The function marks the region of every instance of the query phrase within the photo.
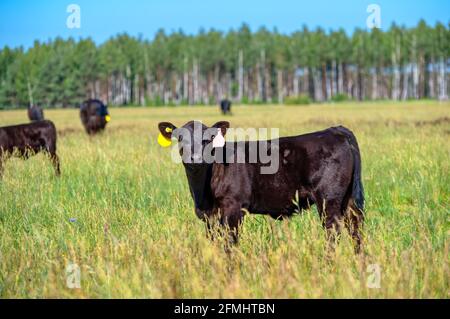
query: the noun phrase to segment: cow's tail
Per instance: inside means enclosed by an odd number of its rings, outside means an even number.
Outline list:
[[[57,130],[55,125],[52,121],[48,120],[44,120],[43,122],[46,128],[44,133],[43,134],[43,139],[45,140],[46,150],[52,154],[56,152],[57,134]]]
[[[341,126],[336,128],[338,131],[346,136],[350,145],[352,154],[353,155],[354,165],[352,180],[352,185],[351,200],[353,200],[355,208],[360,210],[361,214],[364,210],[364,190],[362,182],[361,165],[361,157],[359,147],[356,138],[352,132],[348,129]]]
[[[355,205],[362,211],[364,211],[364,190],[362,182],[361,169],[361,158],[359,149],[355,137],[355,147],[352,147],[352,151],[354,159],[353,185],[352,190],[352,197],[355,201]]]
[[[361,175],[361,157],[359,147],[355,136],[351,131],[341,126],[336,129],[347,138],[353,158],[354,165],[353,168],[352,183],[349,187],[348,192],[350,196],[346,209],[346,225],[355,243],[355,252],[359,254],[361,252],[363,241],[363,235],[361,232],[365,216],[364,211],[364,190]]]

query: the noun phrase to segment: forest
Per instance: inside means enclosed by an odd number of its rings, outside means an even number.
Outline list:
[[[449,24],[438,23],[432,27],[421,21],[412,29],[393,24],[388,31],[355,29],[350,36],[343,30],[327,31],[320,28],[312,30],[305,27],[296,32],[285,34],[262,27],[254,32],[245,23],[237,29],[224,32],[213,30],[201,30],[195,35],[186,34],[181,30],[174,32],[158,31],[151,41],[141,36],[135,37],[125,34],[119,34],[98,45],[90,38],[76,40],[57,38],[44,42],[35,41],[29,49],[4,47],[0,52],[0,108],[22,108],[34,103],[45,108],[60,108],[77,107],[85,98],[98,98],[110,105],[140,105],[145,106],[214,104],[226,97],[239,104],[275,103],[298,104],[317,102],[349,100],[367,100],[448,99],[450,44]]]

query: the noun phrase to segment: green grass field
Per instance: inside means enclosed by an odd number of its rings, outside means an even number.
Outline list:
[[[228,258],[220,243],[210,242],[205,236],[204,225],[195,215],[183,167],[171,161],[170,150],[160,148],[156,142],[158,121],[170,121],[179,126],[193,118],[210,125],[223,118],[216,107],[138,108],[114,108],[110,110],[113,119],[104,134],[90,139],[83,131],[77,110],[47,110],[45,116],[56,124],[59,133],[58,150],[61,160],[62,176],[58,179],[45,155],[38,155],[26,161],[14,159],[7,162],[4,177],[0,184],[0,296],[4,298],[122,298],[126,297],[149,298],[314,298],[318,297],[399,298],[449,298],[449,236],[450,188],[449,165],[450,139],[450,103],[422,102],[390,103],[389,102],[333,105],[287,106],[238,106],[233,109],[234,115],[227,118],[234,127],[279,127],[281,135],[296,135],[340,124],[349,127],[358,138],[362,154],[363,178],[366,195],[365,252],[363,256],[354,256],[350,239],[345,232],[334,256],[330,259],[325,246],[325,236],[316,209],[282,222],[263,216],[248,215],[244,222],[240,243]],[[78,264],[81,274],[81,289],[69,289],[66,283],[66,267],[72,263]],[[0,126],[27,122],[25,110],[0,112]],[[379,288],[367,287],[374,277],[368,269],[373,263],[380,267],[381,278]]]

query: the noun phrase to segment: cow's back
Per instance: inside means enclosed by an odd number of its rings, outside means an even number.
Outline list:
[[[12,152],[16,150],[22,153],[27,149],[31,149],[35,151],[45,148],[50,151],[54,151],[56,148],[56,141],[57,135],[55,125],[50,120],[43,120],[45,121],[34,122],[26,124],[4,127],[0,127],[0,147],[3,151]]]
[[[231,197],[240,198],[246,209],[253,213],[291,215],[297,208],[302,208],[314,203],[315,199],[312,195],[321,178],[326,174],[330,165],[353,165],[353,160],[346,137],[333,128],[326,130],[303,135],[279,138],[278,143],[279,151],[278,168],[274,174],[261,174],[261,168],[269,166],[269,164],[263,164],[259,161],[255,163],[249,163],[248,151],[250,144],[255,142],[245,142],[246,148],[246,163],[238,164],[214,164],[212,186],[215,198]],[[294,205],[293,201],[298,196],[299,202]],[[240,143],[232,143],[234,147]],[[229,148],[230,143],[226,143]]]

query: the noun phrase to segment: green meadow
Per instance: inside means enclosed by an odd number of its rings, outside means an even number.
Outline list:
[[[448,298],[450,285],[449,261],[450,181],[449,171],[450,139],[450,102],[415,101],[331,104],[301,106],[265,105],[233,107],[233,115],[225,117],[233,127],[280,128],[280,135],[297,135],[341,124],[355,132],[361,149],[366,203],[365,242],[363,255],[355,255],[348,234],[344,232],[335,253],[330,257],[320,219],[314,208],[286,221],[276,221],[267,216],[247,215],[242,227],[240,243],[227,255],[220,241],[212,242],[206,238],[203,223],[196,218],[183,166],[172,162],[170,150],[157,145],[157,122],[168,121],[180,126],[193,119],[202,120],[207,126],[224,119],[217,107],[132,107],[110,109],[112,119],[104,133],[91,138],[83,131],[77,109],[45,110],[46,118],[54,122],[58,130],[58,151],[61,161],[62,176],[58,179],[44,153],[26,160],[12,159],[6,162],[4,175],[0,183],[0,298],[336,298]],[[0,126],[27,122],[26,110],[0,111]],[[80,287],[74,288],[67,284],[67,267],[79,267]]]

